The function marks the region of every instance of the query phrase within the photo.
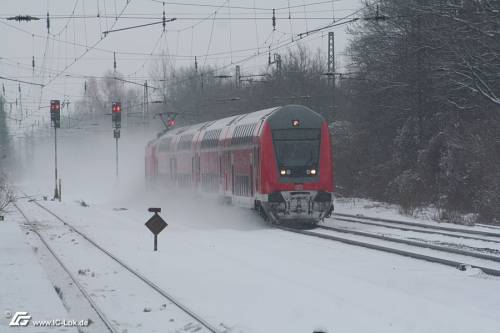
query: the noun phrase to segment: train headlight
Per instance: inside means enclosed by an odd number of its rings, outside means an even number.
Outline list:
[[[314,175],[316,175],[317,172],[316,169],[310,169],[312,170],[307,170],[307,174]]]
[[[286,175],[286,170],[282,169],[281,168],[280,173],[282,176]]]

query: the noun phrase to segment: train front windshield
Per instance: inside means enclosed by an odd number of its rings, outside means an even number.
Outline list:
[[[279,168],[298,169],[291,174],[287,174],[287,176],[296,176],[301,175],[305,172],[307,168],[317,168],[319,160],[320,136],[320,129],[293,129],[273,130],[273,139]]]

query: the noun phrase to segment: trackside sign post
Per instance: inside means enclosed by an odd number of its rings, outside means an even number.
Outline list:
[[[158,213],[161,212],[161,208],[149,208],[148,210],[149,212],[153,212],[154,214],[145,224],[148,229],[153,233],[154,237],[154,251],[157,251],[157,237],[160,232],[166,227],[169,225],[162,219]]]

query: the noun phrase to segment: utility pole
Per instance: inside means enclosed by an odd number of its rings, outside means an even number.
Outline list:
[[[274,60],[272,62],[271,59],[271,53],[269,53],[268,58],[268,65],[276,64],[276,68],[278,73],[278,76],[281,77],[282,62],[280,54],[274,53],[273,56]]]
[[[145,106],[146,116],[149,116],[149,94],[147,80],[145,80],[145,90],[146,88],[145,93],[146,93],[145,96],[146,102]]]
[[[145,113],[146,111],[146,85],[147,87],[146,80],[143,86],[143,95],[142,112],[142,120],[144,126]]]
[[[240,78],[241,80],[240,73],[240,65],[236,65],[235,72],[235,78],[236,86],[239,87],[240,85]]]
[[[331,109],[332,107],[331,119],[333,120],[335,116],[335,87],[336,83],[335,76],[335,55],[334,50],[335,52],[334,43],[334,32],[329,32],[328,35],[328,71],[329,75],[328,79],[332,89],[332,104]]]

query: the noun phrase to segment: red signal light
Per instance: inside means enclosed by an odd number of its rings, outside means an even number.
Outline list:
[[[60,101],[58,100],[51,100],[50,107],[51,112],[59,112],[60,110]]]
[[[116,112],[115,113],[121,112],[121,104],[119,103],[113,103],[112,108],[112,112]]]

